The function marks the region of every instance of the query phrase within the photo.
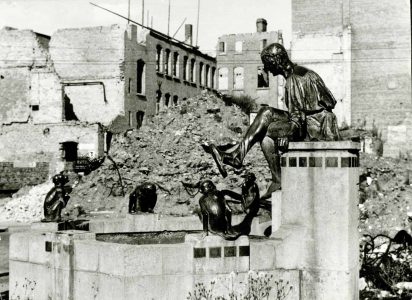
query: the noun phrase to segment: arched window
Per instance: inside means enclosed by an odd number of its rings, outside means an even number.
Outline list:
[[[210,87],[210,66],[208,65],[206,65],[205,72],[205,85],[206,87]]]
[[[176,106],[178,105],[178,97],[179,96],[175,95],[173,97],[173,105]]]
[[[165,107],[169,107],[170,103],[170,99],[171,95],[168,93],[166,93],[165,96],[165,104],[164,102],[165,106]]]
[[[204,66],[203,62],[200,62],[199,65],[199,83],[202,87],[203,86],[205,81],[204,78]]]
[[[144,61],[140,59],[140,60],[137,61],[137,75],[136,88],[136,92],[139,94],[145,94],[145,65]]]
[[[196,72],[196,68],[195,59],[191,59],[190,74],[190,81],[192,82],[196,82],[196,75],[195,77]]]
[[[233,72],[234,80],[234,90],[243,90],[244,88],[244,68],[242,67],[238,67],[234,68],[234,74]]]
[[[158,72],[162,72],[163,70],[163,50],[161,46],[159,45],[157,45],[156,50],[156,71]]]
[[[212,89],[216,89],[215,83],[216,69],[215,67],[212,67],[211,76],[210,84]]]
[[[167,75],[171,75],[171,65],[170,54],[170,50],[168,49],[166,49],[165,53],[164,70],[164,71]]]
[[[183,78],[184,80],[188,80],[189,76],[188,58],[187,56],[184,56],[183,61]]]
[[[219,68],[218,72],[219,76],[218,81],[218,89],[221,90],[228,90],[228,68],[224,67],[223,68]]]
[[[179,66],[180,68],[179,63],[179,54],[178,52],[174,52],[173,59],[173,76],[178,77],[179,77],[180,73]]]

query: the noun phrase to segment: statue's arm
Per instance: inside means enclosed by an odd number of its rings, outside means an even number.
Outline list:
[[[240,202],[242,199],[242,195],[238,193],[234,192],[230,190],[222,190],[221,192],[224,197],[228,196],[229,197],[233,199],[227,199],[228,202],[236,203],[240,203]]]

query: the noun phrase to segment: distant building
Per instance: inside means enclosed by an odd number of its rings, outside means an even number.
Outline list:
[[[248,95],[255,99],[258,104],[267,104],[276,107],[283,108],[282,95],[281,86],[283,81],[279,76],[275,77],[264,70],[260,55],[263,48],[272,43],[283,43],[281,31],[267,31],[267,21],[259,18],[256,22],[256,32],[252,33],[234,34],[224,35],[218,38],[217,53],[218,83],[218,91],[224,94],[235,95]]]
[[[180,42],[154,30],[139,29],[134,25],[123,26],[113,25],[104,27],[60,29],[50,37],[27,30],[4,28],[0,30],[0,169],[1,175],[0,190],[14,190],[25,184],[35,184],[65,168],[72,168],[81,157],[97,158],[104,155],[110,145],[111,133],[139,127],[148,119],[170,106],[176,105],[187,98],[200,94],[202,89],[216,90],[216,60],[192,46],[192,25],[186,25],[186,42]],[[24,178],[26,173],[30,178]]]
[[[336,97],[338,103],[335,109],[339,123],[370,129],[375,128],[382,133],[384,144],[384,155],[397,156],[401,153],[412,152],[412,110],[411,87],[411,10],[409,1],[399,1],[345,0],[341,1],[323,0],[308,1],[302,0],[292,0],[292,26],[293,36],[291,50],[293,61],[306,66],[318,72]]]

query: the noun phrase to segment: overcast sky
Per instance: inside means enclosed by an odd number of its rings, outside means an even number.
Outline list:
[[[88,2],[92,2],[121,14],[127,16],[128,0],[0,0],[0,28],[7,26],[15,27],[19,29],[32,29],[37,32],[52,35],[55,30],[62,28],[93,26],[127,23],[127,21],[91,5]],[[268,31],[282,29],[284,34],[285,45],[289,44],[291,32],[291,0],[200,0],[200,15],[198,44],[203,52],[215,51],[217,39],[220,35],[235,33],[247,33],[256,31],[255,22],[257,18],[265,18],[268,22]],[[170,27],[169,32],[172,36],[186,17],[185,23],[193,24],[194,37],[192,42],[196,42],[197,0],[170,0],[171,6]],[[167,34],[168,26],[168,6],[169,0],[144,0],[145,10],[145,26],[147,21],[147,12],[149,12],[149,24],[153,17],[153,28]],[[141,22],[142,16],[142,0],[130,0],[131,6],[131,19]],[[180,40],[184,40],[184,27],[182,27],[175,37]]]

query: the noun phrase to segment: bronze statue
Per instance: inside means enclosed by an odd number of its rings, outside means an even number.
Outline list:
[[[203,196],[199,199],[200,213],[200,217],[203,224],[203,229],[206,234],[210,232],[219,235],[228,240],[234,240],[243,235],[248,235],[251,230],[251,226],[253,219],[258,213],[260,205],[259,190],[255,181],[256,177],[253,173],[248,173],[242,186],[242,194],[227,190],[218,191],[212,181],[208,180],[201,181],[195,184],[187,183],[182,183],[190,195],[195,196],[189,192],[186,188],[197,188]],[[243,209],[246,213],[244,220],[240,223],[234,226],[231,225],[232,211],[228,204],[229,202],[241,204]],[[227,200],[225,197],[233,198]]]
[[[61,214],[62,210],[67,204],[70,197],[69,195],[72,189],[72,188],[66,185],[69,181],[68,176],[61,173],[54,176],[52,180],[55,186],[47,193],[44,203],[44,219],[40,220],[43,222],[57,222],[61,220]]]
[[[130,214],[135,214],[139,210],[143,212],[152,212],[157,202],[156,184],[149,182],[145,182],[145,183],[138,185],[129,196],[129,208],[128,210]]]
[[[195,194],[190,193],[187,188],[196,188],[202,195],[199,200],[200,212],[199,216],[203,224],[203,231],[207,234],[210,232],[224,237],[229,233],[231,226],[231,218],[232,212],[225,199],[225,192],[217,190],[217,189],[213,182],[209,180],[205,180],[195,183],[197,184],[186,183],[182,182],[190,196],[194,196]]]
[[[204,150],[212,155],[223,177],[227,176],[224,164],[238,169],[242,167],[244,158],[253,145],[259,142],[272,174],[272,182],[262,199],[268,199],[273,192],[281,188],[280,171],[280,154],[288,149],[288,141],[327,141],[340,139],[336,117],[332,110],[337,102],[318,74],[311,70],[291,62],[284,47],[280,44],[275,43],[266,47],[260,55],[266,71],[271,72],[274,76],[281,75],[286,79],[285,90],[285,101],[288,111],[281,110],[270,107],[262,107],[242,140],[238,143],[230,147],[226,145],[217,146],[213,144],[202,144]]]
[[[153,213],[154,208],[157,202],[157,187],[165,191],[170,195],[171,193],[169,190],[157,183],[151,182],[144,182],[143,184],[137,185],[129,196],[129,201],[128,212],[131,214],[136,214],[137,211]]]

